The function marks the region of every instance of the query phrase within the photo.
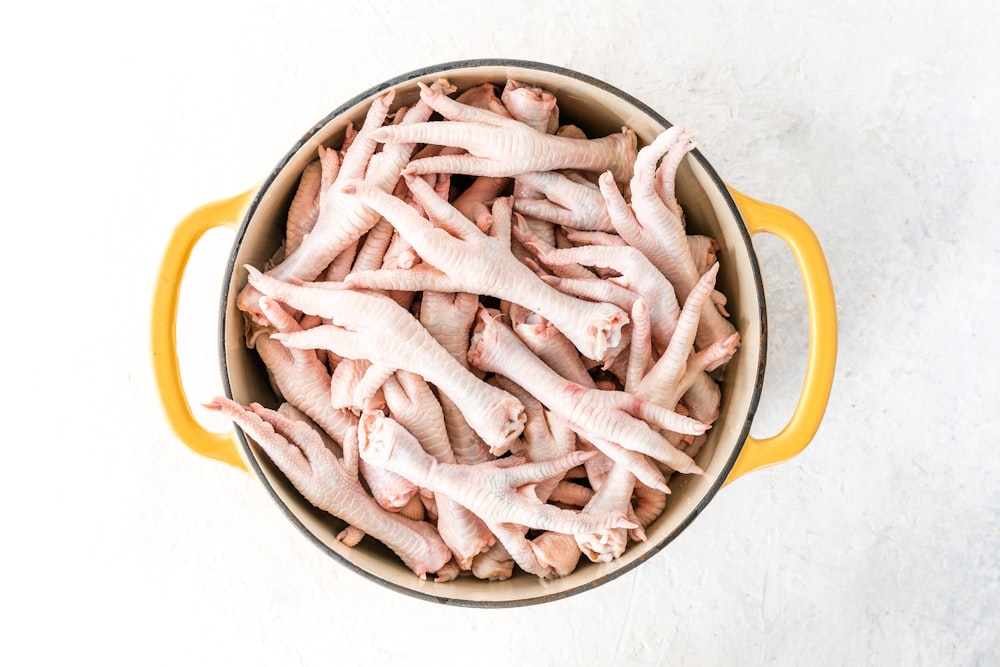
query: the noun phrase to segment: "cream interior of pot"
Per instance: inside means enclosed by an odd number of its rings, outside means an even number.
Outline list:
[[[664,513],[647,529],[648,541],[631,545],[620,559],[608,564],[593,564],[583,557],[577,570],[567,577],[547,582],[521,572],[505,582],[487,582],[466,575],[445,584],[417,578],[387,549],[369,537],[350,549],[335,539],[345,524],[306,502],[252,441],[243,456],[251,457],[290,519],[352,568],[393,587],[433,599],[470,604],[524,604],[556,598],[587,588],[621,573],[649,557],[688,525],[721,485],[747,435],[762,371],[762,299],[755,259],[745,231],[709,169],[693,155],[687,155],[678,174],[676,192],[687,218],[688,232],[708,234],[720,243],[718,288],[727,296],[731,319],[741,335],[742,346],[723,374],[721,412],[696,460],[706,473],[702,476],[674,476],[670,482],[672,490]],[[227,291],[224,325],[225,366],[233,399],[245,404],[254,401],[276,408],[278,404],[258,356],[244,345],[243,318],[234,305],[237,293],[247,282],[243,264],[263,265],[281,243],[288,207],[304,167],[316,158],[319,145],[340,147],[348,121],[359,127],[372,98],[366,97],[317,128],[288,159],[259,196],[234,250],[233,271]],[[395,105],[410,105],[418,99],[417,80],[429,83],[442,75],[461,90],[490,80],[502,87],[508,78],[546,88],[558,97],[561,123],[575,123],[592,137],[605,136],[627,126],[636,132],[641,147],[666,128],[660,121],[613,90],[547,69],[506,65],[477,65],[437,71],[390,86],[396,89]]]

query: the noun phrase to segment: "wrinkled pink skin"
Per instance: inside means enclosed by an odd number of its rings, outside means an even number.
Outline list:
[[[332,323],[303,331],[275,334],[288,347],[307,349],[329,349],[344,357],[369,360],[383,366],[408,370],[426,378],[459,405],[465,418],[488,444],[501,447],[519,435],[523,427],[523,407],[513,397],[481,381],[462,366],[429,334],[411,314],[390,299],[378,295],[345,290],[330,289],[314,284],[293,285],[276,280],[249,266],[250,284],[260,291],[304,312],[322,315]]]
[[[465,217],[475,223],[480,230],[487,232],[492,222],[489,203],[503,192],[506,188],[510,179],[502,177],[496,177],[480,176],[453,201],[452,205]]]
[[[385,381],[394,375],[395,369],[383,365],[371,364],[362,376],[354,389],[354,411],[360,411],[367,408],[380,409],[384,406],[385,399],[379,393]]]
[[[637,468],[627,461],[613,458],[609,455],[596,456],[585,463],[584,469],[586,478],[592,490],[600,489],[614,465],[621,465],[627,469],[632,470]],[[595,445],[582,439],[579,447],[585,451],[601,451],[596,449]],[[628,452],[639,457],[643,463],[659,468],[662,464],[655,464],[645,457],[633,452]],[[627,452],[624,448],[619,448]]]
[[[430,517],[432,520],[436,518],[436,508],[432,513],[431,508],[435,506],[432,501],[428,502],[421,493],[418,493],[404,506],[398,510],[398,513],[415,521],[423,521]]]
[[[636,480],[634,476],[622,467],[615,465],[611,470],[601,487],[584,508],[582,513],[587,514],[591,512],[618,512],[627,513]],[[587,534],[578,534],[574,536],[581,551],[593,562],[609,562],[621,556],[628,543],[628,530],[623,528],[604,529]]]
[[[467,509],[451,499],[441,494],[436,494],[438,516],[437,526],[442,538],[451,550],[459,568],[464,571],[471,569],[475,557],[489,550],[496,542],[496,537],[486,524]]]
[[[375,270],[382,267],[386,253],[393,238],[394,230],[390,223],[382,218],[369,230],[364,242],[356,255],[351,271]]]
[[[385,383],[383,388],[388,409],[393,416],[420,444],[423,449],[440,463],[455,463],[456,459],[449,440],[442,409],[430,388],[421,377],[405,371],[397,371],[396,375]],[[495,541],[495,537],[479,518],[444,494],[439,493],[434,495],[438,516],[437,527],[442,538],[452,551],[461,570],[469,570],[473,557],[489,548]]]
[[[456,466],[438,463],[421,449],[415,438],[393,420],[367,412],[362,418],[360,431],[361,455],[385,466],[440,494],[447,493],[482,518],[501,544],[473,559],[472,570],[476,577],[494,579],[508,578],[513,571],[508,556],[526,572],[547,578],[570,572],[576,563],[565,548],[569,543],[566,539],[540,541],[537,545],[525,538],[525,526],[571,534],[583,529],[578,514],[544,504],[532,493],[519,490],[524,485],[532,486],[588,458],[586,453],[574,452],[559,459],[535,463],[519,463],[515,457],[473,466]],[[599,523],[630,528],[639,527],[621,515],[608,514],[594,516]]]
[[[394,233],[384,256],[381,268],[383,270],[409,269],[419,264],[419,257],[409,242],[400,234]],[[387,290],[387,295],[405,309],[409,309],[415,296],[414,292],[407,290]]]
[[[649,145],[639,151],[630,185],[632,210],[643,230],[656,235],[651,238],[658,250],[656,264],[677,288],[681,300],[686,299],[687,293],[697,279],[698,273],[688,247],[683,223],[665,204],[655,190],[655,175],[657,161],[682,139],[684,132],[683,128],[675,126],[660,135]]]
[[[546,261],[557,249],[555,245],[557,238],[553,230],[551,241],[544,239],[523,219],[515,223],[512,230],[513,236],[558,278],[570,280],[590,281],[596,279],[596,274],[579,264],[571,262],[557,263],[550,264]],[[542,279],[551,284],[546,275],[541,275]],[[584,296],[589,299],[589,294]]]
[[[718,418],[718,414],[721,397],[718,385],[706,373],[702,372],[695,374],[693,382],[684,395],[682,399],[692,416],[696,415],[702,418],[714,420]]]
[[[480,310],[481,329],[474,334],[469,353],[470,363],[486,371],[505,375],[539,398],[548,409],[565,420],[573,430],[599,447],[612,458],[616,458],[604,448],[604,444],[625,448],[663,461],[676,470],[698,474],[702,472],[689,457],[680,452],[649,426],[644,420],[648,420],[656,426],[676,432],[698,434],[705,432],[707,426],[625,393],[590,389],[560,377],[527,349],[511,330],[485,309]],[[632,471],[649,485],[666,490],[662,476],[651,474],[650,466]]]
[[[513,118],[529,126],[540,133],[553,134],[558,129],[559,111],[556,97],[543,89],[526,85],[512,79],[507,81],[501,95],[502,102]]]
[[[717,242],[712,237],[701,235],[687,235],[688,245],[695,263],[696,269],[700,274],[704,274],[717,261],[716,257],[719,246]]]
[[[414,484],[402,477],[385,469],[376,466],[372,466],[361,459],[359,466],[360,473],[366,483],[373,498],[382,508],[392,512],[397,512],[408,505],[420,489]]]
[[[562,377],[587,388],[595,388],[594,382],[579,356],[575,354],[572,344],[550,323],[536,314],[512,303],[509,312],[512,327],[519,339],[542,361]],[[546,419],[554,441],[559,443],[557,451],[576,449],[577,437],[564,418],[546,411]],[[647,467],[640,455],[616,447],[617,455],[631,460],[634,466]],[[586,464],[591,468],[599,458],[595,457]],[[656,472],[649,468],[649,474],[655,476]]]
[[[289,207],[285,236],[284,251],[287,256],[297,249],[305,235],[311,231],[314,226],[319,214],[319,195],[322,178],[320,159],[310,163],[303,171],[297,190]]]
[[[555,276],[546,276],[542,279],[553,288],[567,295],[584,299],[612,304],[626,312],[630,310],[638,295],[628,289],[607,280],[598,280],[593,278],[583,279],[566,278]]]
[[[676,173],[685,155],[697,147],[691,140],[694,135],[682,132],[677,141],[670,147],[656,171],[655,190],[664,204],[672,214],[684,224],[684,213],[675,196]]]
[[[452,554],[432,525],[383,511],[367,494],[358,482],[347,473],[339,459],[324,446],[319,435],[306,424],[289,420],[278,413],[256,404],[246,408],[226,398],[218,397],[208,407],[220,411],[238,424],[265,452],[299,492],[313,505],[340,518],[359,530],[377,539],[393,550],[414,573],[423,578],[427,573],[438,573],[438,581],[447,581],[458,574],[451,560]]]
[[[640,250],[669,280],[676,292],[679,302],[684,304],[701,275],[691,254],[682,220],[673,213],[656,192],[656,162],[685,136],[683,129],[676,126],[658,136],[652,143],[639,151],[630,185],[632,195],[631,206],[627,205],[611,175],[605,174],[600,177],[600,188],[605,200],[613,226],[628,244]],[[735,332],[733,325],[709,302],[705,306],[696,341],[699,348],[704,347]]]
[[[455,98],[455,102],[491,112],[505,118],[511,118],[513,117],[501,99],[497,97],[495,86],[491,83],[485,83],[467,89]]]
[[[263,330],[251,340],[268,371],[268,376],[280,395],[287,401],[307,415],[339,444],[349,430],[357,428],[357,418],[349,412],[332,408],[330,388],[331,378],[325,366],[313,351],[288,348],[270,335],[270,330]],[[301,330],[297,322],[275,301],[265,297],[260,300],[260,308],[272,322],[277,332],[289,333]]]
[[[370,136],[371,132],[383,124],[393,98],[392,91],[377,98],[369,109],[363,126],[346,151],[342,164],[333,149],[320,147],[319,153],[323,168],[323,186],[320,191],[318,216],[315,226],[294,252],[286,256],[283,262],[269,272],[279,280],[312,280],[319,276],[339,254],[377,222],[378,217],[357,204],[352,197],[336,185],[340,179],[354,179],[362,177],[376,146]],[[256,305],[258,295],[252,287],[243,289],[236,301],[240,309],[255,317],[259,316]]]
[[[593,489],[584,486],[567,480],[563,480],[558,483],[549,497],[550,502],[582,508],[590,501],[594,494]]]
[[[517,175],[517,181],[540,193],[545,195],[545,199],[531,198],[520,198],[515,201],[514,208],[517,212],[576,230],[609,232],[614,230],[607,212],[607,208],[599,189],[593,184],[573,180],[558,172],[527,172]]]
[[[509,523],[499,523],[491,522],[488,527],[497,537],[498,542],[503,548],[503,552],[522,570],[543,579],[549,579],[557,576],[550,566],[541,561],[531,541],[526,538],[527,529],[523,526]]]
[[[320,148],[320,157],[324,167],[323,184],[320,191],[318,216],[314,227],[292,254],[287,255],[282,263],[270,272],[279,280],[315,280],[341,252],[355,243],[378,222],[379,217],[339,185],[344,182],[365,178],[371,187],[392,191],[415,146],[412,142],[398,142],[392,147],[386,147],[372,165],[376,144],[371,133],[384,124],[394,95],[391,91],[376,98],[372,103],[363,125],[345,150],[342,163],[334,168],[336,151]],[[425,122],[433,111],[426,103],[419,103],[405,113],[397,127]],[[257,296],[252,288],[245,288],[237,298],[238,306],[253,317],[260,316],[255,307]],[[443,95],[455,89],[442,78],[427,89]]]
[[[634,488],[633,507],[636,518],[643,528],[649,527],[655,519],[661,515],[666,506],[666,495],[660,491],[649,487],[637,481]]]
[[[540,402],[517,384],[503,376],[494,376],[490,381],[517,398],[525,406],[526,420],[523,438],[525,446],[522,453],[529,462],[557,459],[575,450],[575,439],[555,438],[545,410]],[[541,501],[547,501],[552,491],[562,476],[558,475],[535,486],[535,494]],[[555,427],[564,427],[564,423],[558,422]]]
[[[340,281],[349,273],[354,262],[358,251],[359,242],[355,241],[337,255],[324,271],[316,278],[321,281]]]
[[[544,504],[533,494],[520,492],[521,487],[542,482],[591,458],[590,454],[577,451],[554,460],[529,463],[518,457],[510,457],[472,466],[439,463],[421,449],[416,439],[394,420],[377,413],[363,413],[359,427],[359,445],[362,458],[375,465],[380,465],[436,493],[443,493],[470,510],[490,525],[511,523],[528,527],[571,534],[615,526],[634,527],[622,514],[596,514],[583,518],[578,514]]]
[[[440,292],[426,291],[422,296],[421,308],[418,319],[436,341],[462,366],[468,368],[466,355],[471,331],[479,303],[478,295],[465,292]]]
[[[364,531],[352,525],[349,525],[337,534],[337,540],[346,546],[350,547],[354,547],[362,540],[365,535]]]
[[[509,211],[495,221],[486,205],[510,183],[509,178],[481,176],[462,195],[466,200],[454,202],[462,216],[427,214],[433,222],[453,236],[461,237],[469,219],[482,231],[489,230],[492,239],[511,249],[546,281],[566,293],[615,304],[625,311],[631,311],[632,325],[623,332],[619,343],[605,360],[605,368],[616,375],[628,391],[636,391],[653,369],[656,352],[663,350],[663,333],[658,336],[658,344],[653,343],[650,327],[663,320],[658,316],[651,318],[645,300],[627,295],[630,290],[605,279],[630,278],[622,262],[607,261],[610,254],[602,247],[617,248],[626,242],[621,236],[607,233],[608,228],[621,230],[622,210],[618,211],[619,225],[611,225],[610,208],[614,208],[613,198],[593,186],[592,176],[567,171],[529,174],[515,184],[516,194],[546,195],[548,200],[523,200],[514,204],[521,210],[566,226],[578,219],[593,220],[595,213],[603,217],[603,222],[577,222],[584,230],[568,230],[534,218],[528,221],[519,218],[518,225],[527,229],[529,224],[548,247],[537,258],[549,252],[561,253],[545,262],[553,273],[566,274],[562,278],[549,276],[519,242],[510,244],[512,221]],[[639,461],[649,463],[644,456],[598,436],[578,444],[584,450],[595,444],[610,453],[617,453],[614,465],[603,455],[587,460],[588,475],[598,492],[590,500],[592,509],[605,506],[625,514],[636,525],[596,531],[588,535],[571,535],[549,532],[529,542],[525,537],[525,527],[508,522],[490,522],[490,526],[501,539],[491,548],[477,547],[461,558],[463,570],[471,566],[476,575],[502,579],[510,575],[513,560],[526,571],[546,578],[571,572],[579,557],[578,539],[590,548],[589,556],[604,560],[620,555],[629,535],[634,539],[646,539],[642,528],[659,515],[665,502],[665,485],[651,488],[637,481],[631,471],[644,470]],[[295,253],[296,241],[318,216],[321,193],[327,194],[334,182],[344,183],[348,174],[364,175],[365,188],[376,185],[385,192],[392,187],[382,182],[391,172],[387,165],[398,165],[393,182],[413,150],[415,142],[391,141],[362,165],[361,157],[381,135],[373,138],[364,126],[360,132],[348,131],[343,153],[321,148],[320,159],[307,169],[289,211],[288,238],[273,262],[281,262],[284,254]],[[655,142],[656,150],[648,150],[637,159],[630,186],[635,191],[640,184],[638,208],[647,212],[625,223],[639,226],[640,235],[659,225],[658,232],[664,232],[663,220],[683,230],[683,213],[674,195],[674,175],[685,154],[693,147],[687,135],[679,134],[671,138],[662,136]],[[673,358],[667,372],[660,368],[659,376],[670,375],[672,385],[665,400],[675,403],[679,414],[690,414],[706,424],[714,421],[718,414],[719,386],[706,374],[729,360],[738,345],[738,335],[713,340],[699,328],[697,354],[690,354],[690,342],[680,364]],[[339,282],[349,273],[382,268],[403,268],[431,273],[435,271],[433,262],[422,265],[420,255],[404,238],[394,233],[389,221],[375,215],[376,223],[360,246],[356,240],[350,243],[331,260],[321,274],[323,279]],[[394,369],[370,364],[367,372],[357,379],[356,386],[365,386],[349,395],[356,410],[380,408],[381,386]],[[407,515],[422,517],[424,504],[438,521],[440,533],[447,532],[450,521],[448,507],[454,507],[467,516],[473,516],[464,508],[440,493],[439,497],[411,495],[403,510]],[[529,410],[525,439],[552,444],[557,431],[572,436],[566,442],[571,450],[577,446],[576,437],[563,419],[550,412],[553,424],[550,428],[536,428],[540,423],[548,426],[544,411],[535,410],[534,405]],[[717,247],[709,237],[687,237],[687,250],[698,275],[709,272]],[[496,99],[494,87],[485,86],[465,92],[458,101],[507,117],[506,108]],[[357,481],[358,467],[373,467],[360,461],[355,427],[344,430],[344,467],[349,477]],[[692,437],[664,431],[662,435],[681,452],[693,457],[705,440],[704,434]],[[446,409],[439,407],[439,429],[446,437],[436,436],[436,442],[429,447],[436,458],[447,463],[447,447],[440,446],[452,432]],[[566,340],[554,327],[536,314],[504,300],[502,307],[503,313],[527,313],[520,325],[528,327],[540,323]],[[446,97],[438,104],[453,109],[455,122],[445,124],[455,126],[484,120]],[[450,174],[426,173],[422,179],[437,196],[447,198]],[[488,458],[484,444],[469,427],[458,411],[450,411],[478,445],[467,458],[471,460]],[[462,154],[468,147],[428,147],[424,151],[429,155],[436,154],[446,159],[476,157]],[[519,109],[512,116],[526,123],[534,123],[537,133],[551,132],[557,123],[539,124],[540,115],[534,120],[527,118],[533,111],[529,108],[527,112]],[[713,290],[702,302],[704,308],[714,305],[719,314],[725,316],[725,297]],[[363,537],[364,531],[354,526],[349,526],[337,537],[352,545]],[[577,363],[570,375],[578,374],[580,367],[589,385],[593,385],[587,370],[594,362],[584,364],[571,349],[567,356]],[[556,486],[554,479],[533,486],[536,495],[545,500]],[[391,289],[388,294],[408,309],[414,293]],[[258,336],[273,357],[283,349],[286,355],[290,350],[276,341]],[[248,312],[260,322],[267,321],[252,307],[258,295],[250,285],[242,296],[250,294]],[[652,250],[657,251],[672,243],[672,230],[652,242]],[[398,126],[405,117],[411,124],[424,122],[401,108],[393,120]],[[466,356],[463,343],[447,350],[454,357],[465,362]],[[334,367],[340,356],[332,352],[316,351],[321,360],[331,357],[330,368]],[[570,125],[561,129],[558,134],[586,140]],[[309,328],[319,316],[306,314],[301,329]],[[603,458],[605,471],[596,476],[589,471]],[[602,283],[614,285],[615,289],[598,292],[591,286]],[[397,404],[392,415],[405,422],[405,411]],[[396,197],[411,197],[400,180]],[[437,316],[428,314],[423,324],[430,329]],[[508,89],[522,96],[525,91],[522,87],[508,84]],[[319,188],[309,180],[318,170],[321,175]],[[435,292],[424,293],[424,306],[433,301]],[[672,472],[672,468],[661,460],[656,463],[664,472]],[[406,422],[407,430],[420,432],[419,424]],[[420,214],[424,213],[421,203],[411,198],[411,203]],[[452,562],[443,571],[454,577],[455,566]],[[429,97],[444,97],[438,85],[438,91],[425,93]],[[356,185],[344,189],[344,195],[356,194]],[[642,292],[647,299],[660,290],[648,289]],[[419,104],[429,113],[431,106],[426,98]],[[660,203],[659,209],[648,194],[654,192]],[[478,298],[471,294],[464,294],[477,306]],[[621,491],[630,484],[635,487],[634,493]],[[578,250],[571,247],[582,243],[591,247]],[[327,446],[339,452],[339,445],[331,441]],[[583,267],[588,262],[597,268],[593,272]],[[603,389],[614,389],[614,384],[602,383]],[[360,207],[360,200],[354,196],[352,206]],[[437,287],[455,288],[445,281]],[[417,437],[422,444],[428,441],[428,436]],[[672,222],[663,213],[663,209],[675,218]],[[629,501],[633,497],[637,503],[634,511]],[[420,169],[407,169],[408,173],[419,173]],[[350,149],[356,139],[360,148]],[[473,517],[484,530],[486,524]],[[601,186],[607,191],[607,176]],[[450,401],[442,394],[442,405]],[[495,383],[504,386],[505,377]],[[286,333],[297,331],[286,326]],[[595,273],[606,280],[594,279]],[[534,101],[544,101],[544,94]],[[514,101],[507,105],[517,109]],[[620,492],[612,494],[617,485]],[[344,196],[345,203],[353,200]],[[536,318],[530,325],[526,320]],[[490,540],[495,539],[487,529]],[[362,174],[356,171],[360,164]]]
[[[347,432],[342,448],[343,454],[342,461],[345,469],[350,477],[356,480],[360,479],[360,458],[357,429],[355,428]],[[317,429],[321,436],[326,435],[321,429]],[[285,415],[292,419],[297,419],[295,415]],[[304,422],[308,419],[298,419]]]
[[[421,98],[452,123],[427,122],[406,126],[380,128],[373,136],[380,142],[417,142],[459,147],[469,151],[468,155],[444,155],[412,161],[406,168],[407,173],[455,173],[501,177],[527,172],[569,168],[600,172],[610,170],[622,183],[630,178],[636,150],[636,136],[627,127],[619,134],[592,140],[573,139],[542,133],[519,121],[504,118],[494,113],[459,103],[441,92],[421,85]]]
[[[711,237],[700,235],[688,235],[688,244],[698,272],[702,275],[712,267],[717,261],[718,243]],[[712,292],[712,301],[719,312],[723,317],[730,317],[726,309],[727,297],[718,290]]]
[[[550,572],[550,578],[567,576],[575,570],[579,561],[581,553],[574,536],[546,531],[530,542],[532,550],[539,564]]]
[[[344,359],[337,364],[331,378],[331,406],[337,409],[348,409],[358,413],[364,408],[381,409],[384,405],[384,399],[380,392],[381,386],[385,379],[394,372],[394,369],[376,365],[364,359]]]
[[[597,266],[612,269],[621,275],[601,281],[595,278],[595,282],[614,284],[633,292],[642,298],[649,310],[652,327],[652,339],[658,353],[662,353],[673,334],[680,311],[672,286],[659,270],[649,262],[639,250],[626,246],[582,246],[574,248],[555,250],[548,254],[545,260],[548,264],[559,263],[573,263],[585,266]]]
[[[469,293],[424,292],[420,315],[420,321],[430,334],[465,368],[469,367],[467,358],[468,344],[474,319],[479,306],[479,296]],[[447,395],[440,393],[439,398],[449,439],[457,462],[463,464],[479,463],[490,459],[488,447],[469,425],[454,402]]]
[[[623,384],[625,392],[635,394],[641,382],[648,372],[653,363],[652,356],[652,327],[649,310],[644,300],[638,299],[634,304],[630,314],[632,324],[629,341],[629,350],[628,363]]]
[[[692,368],[692,373],[688,375],[689,361],[700,319],[706,311],[704,304],[710,304],[710,296],[714,287],[714,281],[718,268],[717,264],[700,278],[681,312],[673,337],[663,355],[652,367],[636,389],[636,395],[665,407],[672,409],[695,380],[697,373],[709,369],[713,370],[728,361],[735,353],[740,337],[734,332],[713,343],[694,356],[695,364]]]
[[[550,322],[525,308],[512,304],[509,313],[513,330],[531,351],[562,377],[587,387],[593,387],[593,381],[586,367],[576,353],[571,342]]]
[[[607,246],[625,246],[628,244],[616,233],[610,233],[595,231],[589,231],[573,230],[566,230],[567,237],[575,246],[584,245]]]
[[[560,533],[546,532],[531,540],[525,537],[527,530],[524,526],[506,525],[497,535],[514,561],[524,571],[546,579],[565,576],[574,570],[580,558],[580,550],[572,536]],[[553,430],[568,429],[562,421],[555,417],[555,423],[550,427],[546,412],[533,396],[505,377],[498,375],[490,380],[523,403],[527,419],[522,440],[526,444],[522,453],[528,461],[546,461],[564,456],[575,450],[576,439],[559,439],[553,436]],[[552,492],[560,482],[562,475],[557,475],[535,485],[535,495],[543,502],[548,502]]]
[[[716,420],[721,396],[718,385],[706,374],[729,362],[739,346],[739,334],[734,333],[695,353],[692,352],[699,319],[704,311],[703,305],[709,301],[718,267],[717,263],[700,278],[682,310],[673,336],[665,352],[636,385],[640,373],[630,367],[628,384],[635,395],[673,410],[680,400],[685,400],[690,416],[709,425]],[[688,443],[673,443],[692,459],[696,455],[705,439],[702,434],[697,436],[697,446],[692,446]],[[633,310],[634,322],[642,324],[643,315]],[[641,360],[633,362],[638,366],[645,366],[649,360],[638,355]],[[637,342],[633,330],[633,345]]]
[[[518,303],[544,316],[572,340],[580,352],[592,359],[601,359],[619,342],[621,329],[628,320],[627,314],[611,304],[587,302],[567,296],[546,285],[528,268],[516,260],[509,250],[510,212],[505,200],[499,198],[494,204],[494,237],[488,237],[447,203],[430,195],[421,180],[410,178],[408,183],[416,198],[428,212],[437,209],[437,225],[446,224],[446,228],[437,227],[395,198],[380,191],[365,188],[360,192],[362,200],[390,220],[426,261],[437,268],[415,268],[406,272],[373,272],[350,275],[346,282],[347,286],[386,289],[427,290],[484,294]]]
[[[611,458],[624,461],[619,450],[631,450],[636,456],[628,462],[635,475],[650,485],[667,490],[662,476],[639,455],[644,454],[662,460],[676,470],[701,474],[701,469],[642,420],[649,419],[658,427],[683,432],[702,433],[707,426],[624,393],[591,389],[562,378],[528,350],[509,329],[485,309],[480,311],[481,328],[474,336],[469,351],[469,362],[484,370],[505,375],[529,391],[551,411],[564,419],[574,431],[596,445]]]
[[[553,246],[556,242],[556,227],[551,223],[522,214],[521,218],[524,222],[525,226],[538,241],[549,246]],[[515,195],[515,204],[518,201]]]
[[[425,451],[440,462],[454,463],[455,459],[448,437],[442,410],[431,388],[421,376],[404,370],[398,370],[386,380],[383,387],[387,408],[396,420],[415,437]]]
[[[351,268],[352,272],[377,269],[383,267],[388,249],[395,236],[395,231],[391,224],[384,218],[380,218],[364,237],[364,241],[359,248]],[[393,191],[393,195],[403,199],[409,194],[404,182],[400,180]]]
[[[515,564],[513,559],[502,543],[498,541],[491,548],[474,558],[471,568],[471,572],[476,578],[491,581],[500,581],[508,579],[512,576]]]

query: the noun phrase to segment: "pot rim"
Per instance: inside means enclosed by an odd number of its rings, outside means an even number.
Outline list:
[[[529,606],[566,598],[606,583],[628,573],[666,547],[696,519],[724,485],[746,442],[758,406],[766,363],[768,329],[763,281],[749,232],[737,206],[724,182],[699,149],[695,149],[688,154],[700,164],[722,196],[735,220],[746,250],[754,278],[760,318],[759,362],[746,416],[730,456],[704,495],[670,533],[635,560],[584,584],[564,590],[528,598],[505,600],[472,600],[436,595],[401,586],[360,567],[332,549],[315,535],[284,502],[266,478],[242,429],[236,426],[235,431],[247,464],[289,521],[312,542],[341,565],[383,587],[420,599],[440,604],[478,608],[505,608]],[[336,108],[302,135],[259,186],[244,214],[235,237],[223,280],[220,306],[219,349],[223,388],[227,397],[233,399],[229,376],[225,335],[228,299],[238,253],[250,222],[264,195],[287,164],[312,137],[334,119],[362,101],[385,89],[416,79],[453,70],[480,67],[515,67],[558,74],[603,90],[625,101],[665,127],[674,125],[652,108],[626,92],[595,77],[563,67],[536,61],[500,58],[486,58],[451,61],[424,67],[393,77],[354,96]]]

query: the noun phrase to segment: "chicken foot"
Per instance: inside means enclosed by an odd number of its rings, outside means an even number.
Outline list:
[[[440,463],[421,449],[415,438],[394,420],[377,412],[364,412],[359,427],[359,445],[362,458],[400,474],[422,487],[451,497],[489,524],[512,523],[538,529],[573,534],[613,527],[636,527],[622,514],[596,513],[587,517],[543,503],[535,496],[533,490],[527,492],[521,487],[530,487],[591,459],[592,453],[576,451],[556,459],[531,463],[525,462],[519,457],[510,457],[472,466]]]
[[[631,177],[636,151],[636,136],[629,128],[623,128],[621,133],[597,139],[573,139],[541,132],[524,123],[464,104],[450,98],[442,91],[420,84],[420,98],[446,118],[449,122],[427,122],[404,126],[383,127],[373,133],[373,139],[382,142],[418,142],[462,148],[470,152],[466,155],[442,155],[411,161],[404,171],[413,174],[440,173],[456,173],[491,176],[514,176],[520,173],[568,168],[599,172],[610,170],[618,181],[625,182]]]
[[[508,394],[483,382],[456,361],[409,312],[387,297],[348,290],[329,289],[317,284],[292,285],[263,274],[251,266],[247,266],[250,284],[263,293],[305,312],[320,315],[332,323],[307,330],[274,334],[285,346],[303,349],[329,349],[343,357],[368,360],[383,366],[411,371],[435,385],[456,402],[468,422],[490,446],[502,447],[518,436],[523,428],[524,412],[520,403]]]
[[[552,412],[566,421],[573,430],[599,447],[609,444],[663,461],[677,471],[701,474],[702,470],[688,457],[674,447],[649,425],[680,433],[699,434],[708,429],[706,425],[626,393],[593,389],[565,379],[530,352],[514,333],[487,309],[480,309],[480,325],[473,336],[469,354],[470,363],[484,370],[506,376],[537,397]],[[638,466],[632,471],[648,485],[666,490],[662,477],[649,471],[652,466]]]
[[[357,529],[377,539],[393,550],[413,572],[422,578],[429,573],[438,573],[438,581],[446,581],[456,575],[451,552],[430,524],[413,521],[397,514],[386,512],[369,497],[356,479],[350,476],[339,459],[324,445],[318,433],[302,422],[294,422],[279,413],[256,404],[246,408],[224,397],[218,397],[205,407],[224,413],[253,438],[300,493],[313,505],[347,522]]]
[[[612,304],[589,302],[566,295],[550,287],[511,254],[508,234],[506,244],[501,242],[504,228],[509,232],[510,208],[506,198],[494,201],[494,224],[500,223],[501,229],[497,237],[488,237],[446,202],[429,194],[427,184],[408,176],[408,182],[415,197],[440,224],[447,224],[447,230],[437,227],[397,199],[381,191],[359,186],[359,193],[363,201],[387,218],[433,268],[388,273],[370,272],[351,274],[345,281],[346,286],[388,289],[423,289],[484,294],[516,303],[536,312],[551,322],[571,340],[580,352],[591,359],[603,360],[608,352],[620,343],[621,329],[628,321],[628,314]]]
[[[417,439],[423,449],[441,463],[455,464],[456,460],[449,440],[442,409],[430,388],[420,376],[401,370],[386,382],[383,388],[387,406],[394,419]],[[492,546],[496,538],[480,519],[443,493],[435,493],[434,498],[438,515],[437,528],[442,538],[452,551],[461,570],[468,570],[474,557]]]

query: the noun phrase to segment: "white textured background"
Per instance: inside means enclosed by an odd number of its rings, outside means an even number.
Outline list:
[[[6,422],[0,500],[4,532],[0,597],[5,613],[0,663],[227,664],[237,665],[393,664],[813,665],[995,665],[1000,663],[1000,356],[998,352],[1000,63],[995,11],[921,0],[747,3],[529,2],[233,3],[177,1],[163,4],[57,3],[7,10],[0,27],[3,86],[0,170],[5,230],[2,332]],[[157,268],[174,224],[197,205],[244,190],[263,177],[305,129],[361,90],[416,67],[467,57],[530,58],[586,72],[632,93],[673,121],[698,131],[701,150],[728,182],[752,196],[789,207],[809,221],[825,248],[838,296],[841,342],[837,376],[826,420],[812,444],[799,458],[736,482],[670,547],[634,572],[586,594],[532,608],[492,611],[439,607],[384,590],[340,568],[296,532],[252,478],[193,455],[168,431],[152,382],[147,323]],[[772,335],[764,396],[753,433],[776,432],[790,415],[801,382],[807,341],[802,286],[790,254],[778,240],[758,237]],[[193,258],[182,309],[181,353],[193,402],[218,393],[214,312],[231,236],[221,231],[206,239]]]

